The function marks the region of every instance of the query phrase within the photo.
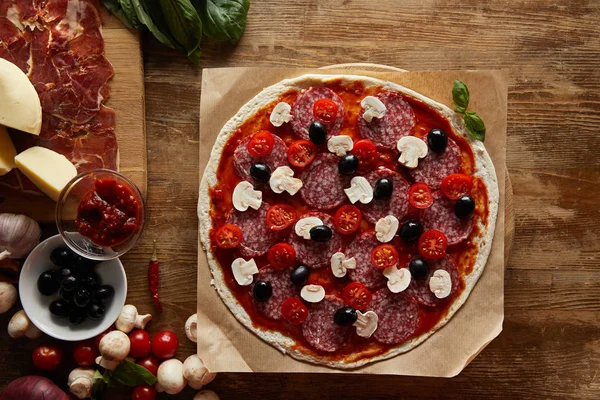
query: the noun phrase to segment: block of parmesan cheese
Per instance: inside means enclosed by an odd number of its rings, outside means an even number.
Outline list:
[[[14,160],[19,170],[28,178],[43,192],[55,201],[57,201],[61,191],[68,182],[77,175],[76,168],[67,158],[60,154],[46,148],[40,147],[31,147],[16,156]]]
[[[4,175],[11,171],[15,167],[14,158],[17,155],[16,150],[7,131],[7,130],[4,126],[0,125],[0,176]]]

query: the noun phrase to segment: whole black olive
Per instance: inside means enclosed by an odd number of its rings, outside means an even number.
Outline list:
[[[325,143],[327,135],[326,127],[322,123],[318,121],[313,121],[309,128],[309,138],[314,144],[319,145]]]
[[[446,148],[448,139],[446,133],[441,129],[435,128],[430,130],[427,136],[427,140],[429,147],[433,152],[438,153],[442,153]]]
[[[92,297],[91,292],[85,289],[80,289],[75,292],[75,293],[73,297],[73,302],[79,307],[83,307],[81,308],[87,307],[87,306],[90,302]]]
[[[271,170],[266,164],[262,163],[256,163],[251,166],[250,171],[251,176],[257,181],[264,183],[268,182],[271,176]]]
[[[338,163],[338,169],[341,174],[346,175],[351,175],[355,173],[358,168],[359,164],[359,160],[355,155],[351,154],[347,154],[341,158]]]
[[[44,271],[39,277],[37,281],[37,286],[38,290],[42,295],[49,296],[54,294],[60,289],[60,285],[57,281],[52,271]]]
[[[72,291],[76,289],[79,285],[79,279],[72,275],[69,275],[62,279],[61,283],[61,287],[66,291]]]
[[[59,295],[60,299],[61,299],[68,303],[72,302],[75,291],[67,291],[63,288],[62,287],[59,291]]]
[[[408,220],[404,222],[399,231],[399,235],[404,241],[409,242],[413,242],[418,240],[423,231],[423,228],[420,222],[416,220]]]
[[[304,265],[298,265],[295,269],[291,271],[290,276],[291,281],[297,286],[303,286],[307,283],[310,271],[308,267]]]
[[[68,317],[69,323],[73,325],[77,325],[83,322],[86,318],[86,310],[82,308],[76,307],[71,307],[69,311]]]
[[[49,310],[52,315],[59,318],[63,318],[68,316],[69,314],[69,306],[67,302],[63,300],[59,299],[52,302],[49,306]]]
[[[73,275],[73,273],[71,269],[69,268],[62,268],[60,269],[54,273],[55,279],[56,279],[58,283],[62,283],[62,280],[69,276]]]
[[[391,197],[393,190],[393,186],[392,181],[386,178],[382,178],[376,181],[373,193],[373,197],[378,200],[383,200],[388,199]]]
[[[98,275],[96,274],[89,274],[91,275],[82,276],[80,279],[80,287],[92,291],[98,287],[100,283],[100,279]]]
[[[356,321],[358,317],[357,311],[353,307],[346,306],[337,310],[334,315],[334,321],[336,325],[343,326],[349,326],[353,325]]]
[[[98,287],[93,294],[94,301],[100,304],[105,304],[111,299],[114,294],[114,290],[112,286],[106,285],[101,285],[103,286]]]
[[[88,275],[94,273],[94,268],[98,263],[98,261],[91,260],[76,254],[74,254],[73,257],[74,261],[73,262],[73,269],[75,274],[82,275]]]
[[[50,261],[57,266],[61,267],[65,267],[69,266],[72,262],[74,253],[69,249],[65,247],[58,247],[53,249],[50,255]]]
[[[270,282],[264,281],[257,281],[253,289],[253,295],[256,301],[261,302],[265,302],[271,298],[272,294],[272,286]]]
[[[464,195],[457,200],[455,207],[455,215],[460,219],[466,219],[470,217],[473,213],[475,209],[475,202],[473,198],[467,195]]]
[[[101,305],[93,303],[88,306],[88,307],[86,311],[87,315],[87,317],[91,319],[92,320],[97,320],[101,318],[104,314],[105,312],[105,308]]]
[[[318,225],[310,229],[309,233],[312,240],[318,242],[325,242],[329,241],[332,237],[333,232],[332,231],[328,226],[324,225]]]
[[[425,261],[420,258],[415,258],[410,261],[409,265],[409,269],[412,277],[418,280],[422,280],[427,278],[428,274],[428,267]]]

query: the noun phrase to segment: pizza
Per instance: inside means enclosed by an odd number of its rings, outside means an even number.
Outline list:
[[[498,208],[499,192],[494,166],[482,142],[470,138],[462,119],[452,109],[395,83],[364,76],[344,75],[305,75],[269,86],[244,105],[219,132],[201,182],[198,207],[200,236],[214,280],[212,284],[237,320],[262,339],[295,359],[336,368],[354,368],[412,350],[447,323],[465,302],[483,271],[491,248]]]

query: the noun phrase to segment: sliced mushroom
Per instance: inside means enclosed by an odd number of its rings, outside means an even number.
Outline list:
[[[246,211],[250,207],[258,211],[262,203],[262,192],[255,190],[251,183],[246,181],[242,181],[236,185],[232,195],[232,201],[235,209],[239,211]]]
[[[375,229],[376,233],[376,237],[380,242],[385,243],[390,242],[394,237],[399,227],[399,222],[397,218],[393,215],[389,215],[384,218],[379,219],[376,224]]]
[[[388,280],[387,285],[388,289],[393,293],[399,293],[405,290],[409,285],[411,281],[411,275],[409,269],[405,268],[398,269],[396,265],[384,269],[383,274]]]
[[[348,269],[356,269],[356,261],[354,257],[348,258],[341,252],[336,252],[331,256],[330,261],[332,272],[335,277],[340,278],[344,277],[346,274]]]
[[[429,287],[432,293],[439,299],[443,299],[449,296],[451,292],[452,288],[452,282],[450,274],[446,271],[442,269],[439,269],[434,272],[429,281]]]
[[[323,300],[325,296],[325,291],[323,287],[319,285],[305,285],[301,290],[301,298],[310,303],[317,303]]]
[[[374,117],[379,119],[383,117],[386,111],[386,107],[377,97],[371,96],[367,96],[361,100],[361,105],[364,110],[363,118],[366,122],[370,123]]]
[[[351,184],[350,188],[343,189],[352,204],[357,203],[355,202],[359,201],[364,204],[370,203],[373,199],[373,190],[367,179],[361,176],[356,176],[351,179],[350,185]]]
[[[292,118],[291,111],[291,106],[287,103],[283,102],[279,102],[274,108],[270,115],[270,121],[273,126],[279,127],[286,123],[290,122]]]
[[[317,217],[306,217],[297,221],[295,225],[295,233],[299,236],[307,240],[311,240],[310,231],[313,227],[323,225],[323,221]]]
[[[377,314],[373,311],[367,311],[364,315],[361,311],[357,310],[357,319],[353,326],[355,326],[357,335],[362,337],[369,338],[374,332],[377,328],[378,324],[378,318]]]
[[[294,178],[294,171],[290,167],[286,166],[280,166],[273,172],[270,178],[269,182],[271,189],[274,193],[282,193],[286,191],[293,196],[302,188],[303,184],[301,180],[297,178]]]
[[[398,140],[397,144],[397,148],[401,153],[398,162],[407,167],[412,169],[418,167],[418,160],[425,157],[428,152],[428,147],[425,141],[413,136],[405,136]]]
[[[255,260],[251,259],[247,261],[242,258],[238,258],[234,260],[231,266],[234,277],[239,285],[244,286],[250,285],[253,281],[253,275],[259,272]]]
[[[347,152],[353,149],[353,142],[350,136],[343,135],[338,135],[330,138],[327,144],[327,147],[330,152],[335,154],[339,157],[345,156]]]

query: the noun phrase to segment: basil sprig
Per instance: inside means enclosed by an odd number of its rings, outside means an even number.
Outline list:
[[[157,382],[157,378],[145,368],[128,360],[124,360],[112,371],[106,370],[103,374],[98,371],[95,372],[94,377],[96,381],[92,387],[91,400],[100,400],[104,398],[106,390],[110,388],[133,387],[144,384],[153,385]]]
[[[455,111],[458,113],[463,114],[464,121],[468,132],[474,139],[484,142],[485,139],[486,129],[485,125],[483,121],[476,112],[467,110],[469,104],[470,96],[467,86],[461,80],[455,80],[452,91],[452,96],[455,107]]]

